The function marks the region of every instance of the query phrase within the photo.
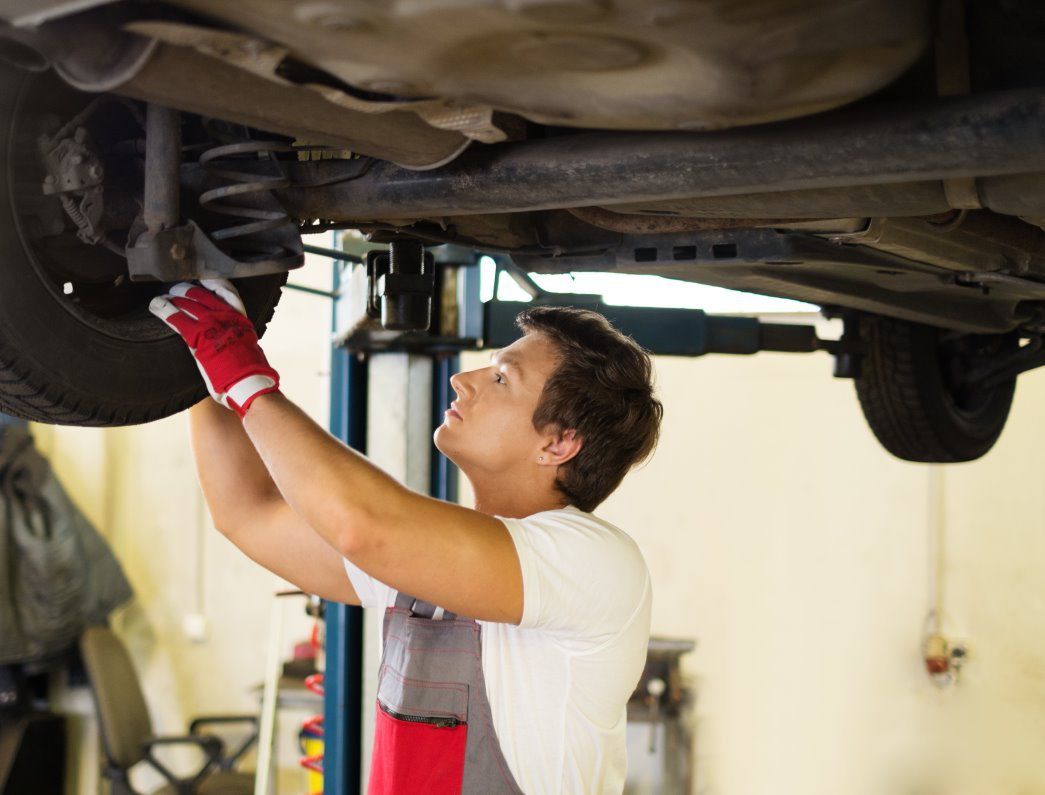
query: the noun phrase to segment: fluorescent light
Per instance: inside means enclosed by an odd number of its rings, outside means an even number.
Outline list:
[[[584,272],[576,272],[565,274],[530,274],[531,278],[543,289],[553,292],[576,293],[601,295],[608,305],[694,308],[713,313],[742,313],[746,314],[819,312],[818,307],[811,304],[665,278],[661,276]]]

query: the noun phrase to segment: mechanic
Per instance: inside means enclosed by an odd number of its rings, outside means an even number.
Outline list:
[[[536,306],[519,315],[522,338],[493,355],[490,365],[450,378],[457,397],[434,436],[437,447],[460,468],[475,490],[475,510],[414,493],[333,437],[278,391],[279,378],[260,349],[256,333],[231,282],[212,280],[181,284],[151,302],[150,309],[186,340],[213,397],[190,409],[191,439],[202,487],[216,527],[252,559],[306,591],[330,600],[385,610],[370,793],[621,793],[626,775],[625,705],[644,667],[650,622],[651,592],[648,569],[635,543],[620,530],[590,513],[655,446],[663,407],[653,395],[649,355],[595,312]]]

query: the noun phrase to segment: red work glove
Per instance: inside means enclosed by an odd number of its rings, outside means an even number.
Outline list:
[[[182,337],[188,345],[212,397],[220,403],[243,417],[254,399],[260,395],[278,390],[279,376],[269,364],[258,343],[258,338],[251,321],[247,318],[243,302],[233,285],[225,279],[202,280],[201,285],[183,282],[174,286],[167,295],[155,297],[150,303],[149,309]]]

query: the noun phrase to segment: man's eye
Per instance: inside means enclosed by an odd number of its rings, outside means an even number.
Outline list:
[[[496,383],[503,384],[505,383],[502,374],[498,373],[495,374],[496,378]]]

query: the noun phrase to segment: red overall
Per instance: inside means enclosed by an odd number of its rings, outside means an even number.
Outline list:
[[[492,795],[503,793],[522,794],[507,765],[495,733],[482,670],[481,649],[481,627],[473,620],[461,618],[399,593],[394,607],[387,608],[383,629],[384,647],[379,671],[376,725],[368,795]]]

